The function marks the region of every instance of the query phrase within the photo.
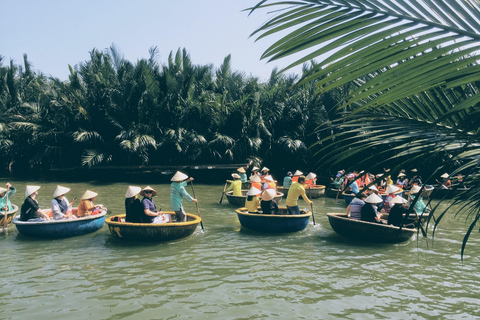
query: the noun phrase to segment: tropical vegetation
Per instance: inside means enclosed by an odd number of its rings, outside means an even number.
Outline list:
[[[437,215],[436,226],[446,212],[465,213],[470,223],[463,243],[462,254],[468,238],[480,218],[480,174],[479,170],[480,150],[480,96],[479,92],[480,66],[476,58],[480,44],[480,9],[478,1],[462,0],[393,0],[329,0],[265,1],[259,3],[250,10],[268,9],[276,14],[253,34],[259,39],[277,37],[262,57],[273,61],[292,55],[295,59],[285,70],[313,59],[316,61],[297,83],[301,86],[313,82],[315,90],[319,95],[350,85],[335,110],[345,114],[318,127],[317,133],[329,132],[328,136],[321,139],[314,145],[320,146],[316,153],[318,163],[334,165],[357,158],[357,167],[368,168],[373,164],[392,164],[391,172],[396,175],[401,168],[410,169],[419,167],[432,168],[424,180],[429,184],[442,173],[463,173],[471,189],[457,198],[444,210],[435,207],[433,212]]]

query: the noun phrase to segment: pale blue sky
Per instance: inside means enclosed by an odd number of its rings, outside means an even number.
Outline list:
[[[272,37],[255,42],[249,35],[268,19],[267,10],[260,10],[250,16],[241,10],[257,4],[258,0],[61,0],[0,0],[0,55],[4,56],[3,66],[13,59],[16,64],[22,64],[24,52],[35,69],[63,80],[67,79],[69,64],[73,66],[83,61],[89,60],[89,52],[94,48],[104,50],[114,43],[127,60],[134,62],[149,56],[148,49],[153,46],[158,46],[160,54],[160,63],[166,63],[169,52],[186,47],[194,64],[212,64],[218,68],[227,54],[232,54],[232,65],[234,69],[266,80],[275,66],[284,67],[288,65],[288,60],[266,64],[266,60],[260,61],[261,53],[276,40]],[[291,72],[300,72],[298,68]]]

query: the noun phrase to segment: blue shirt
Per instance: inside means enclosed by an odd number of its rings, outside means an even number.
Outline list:
[[[240,179],[242,183],[246,182],[248,181],[248,177],[247,177],[246,173],[240,173]]]
[[[292,177],[288,176],[286,176],[285,178],[284,176],[283,184],[283,188],[289,188],[292,182]]]
[[[352,190],[352,192],[356,194],[359,193],[359,188],[356,182],[357,181],[353,181],[349,186]]]
[[[171,187],[171,206],[173,211],[181,211],[182,202],[184,196],[187,200],[187,201],[191,202],[193,199],[188,193],[185,189],[186,184],[188,182],[185,181],[181,182],[172,182]]]

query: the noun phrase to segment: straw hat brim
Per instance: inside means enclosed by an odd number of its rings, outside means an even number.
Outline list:
[[[142,190],[140,193],[140,195],[145,196],[145,191],[152,191],[152,196],[156,196],[157,194],[157,193],[154,189],[149,186],[148,186],[143,189]]]

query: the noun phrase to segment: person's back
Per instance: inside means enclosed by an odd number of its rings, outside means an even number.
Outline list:
[[[267,201],[263,200],[261,202],[261,207],[263,214],[278,214],[278,206],[276,202],[272,200]]]
[[[283,184],[283,188],[289,188],[291,185],[292,181],[292,177],[290,176],[286,176],[285,178],[284,176]]]
[[[350,202],[349,207],[350,205],[350,212],[349,210],[350,216],[350,218],[356,220],[362,220],[361,211],[362,208],[365,204],[366,203],[362,200],[358,198],[355,198]]]
[[[131,223],[141,223],[141,217],[144,210],[143,206],[141,202],[138,198],[132,199],[133,198],[129,198],[125,199],[125,208],[126,214],[125,221]]]
[[[402,205],[396,204],[390,209],[390,210],[388,218],[388,224],[393,225],[399,227],[403,225],[403,214],[407,213],[406,212],[406,210]]]
[[[366,204],[362,206],[361,211],[361,220],[363,221],[375,223],[378,221],[375,218],[377,215],[372,205],[368,203],[364,203]]]
[[[258,206],[260,206],[260,198],[255,195],[251,196],[247,196],[247,198],[245,204],[246,207],[249,213],[257,213],[258,211]]]

